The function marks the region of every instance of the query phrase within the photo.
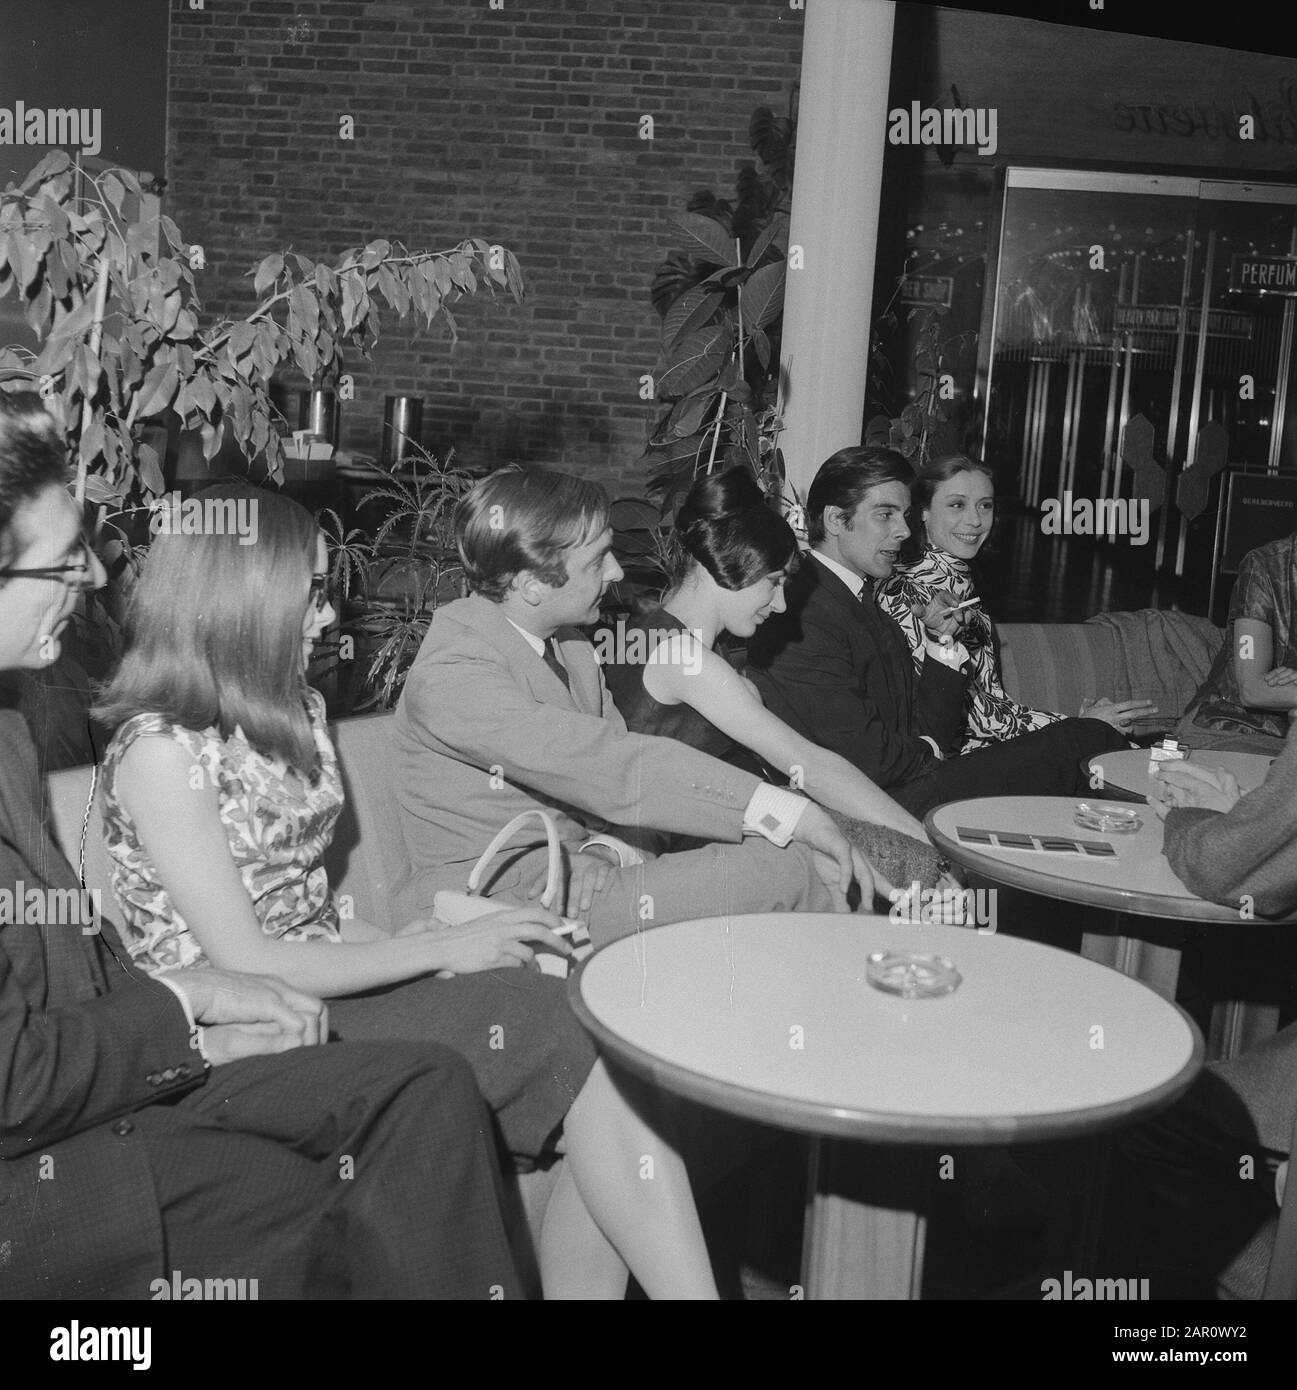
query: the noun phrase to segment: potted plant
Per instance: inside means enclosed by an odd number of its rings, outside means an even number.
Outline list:
[[[875,323],[871,355],[870,400],[883,409],[866,422],[864,444],[894,448],[918,468],[930,459],[959,451],[961,441],[952,394],[948,389],[948,369],[955,358],[977,339],[973,332],[943,338],[944,310],[933,306],[910,308],[910,321],[915,327],[910,376],[912,383],[912,398],[894,415],[892,364],[879,346],[883,330],[894,330],[900,322],[893,301]]]
[[[478,474],[455,466],[452,451],[441,461],[420,447],[413,452],[416,467],[365,465],[373,474],[375,485],[360,498],[356,513],[367,515],[368,525],[345,528],[337,513],[327,509],[318,514],[329,544],[332,583],[342,603],[343,621],[338,636],[318,648],[320,677],[353,675],[352,687],[339,692],[340,701],[360,711],[393,707],[438,604],[463,595],[463,573],[455,541],[452,518],[455,506],[477,480]]]
[[[0,389],[37,388],[61,424],[77,468],[76,496],[96,506],[98,546],[114,582],[128,583],[152,506],[165,492],[163,440],[169,428],[199,433],[207,461],[227,442],[249,463],[258,459],[275,482],[284,478],[284,420],[270,397],[271,382],[280,371],[296,369],[315,386],[335,386],[344,374],[346,351],[368,357],[378,337],[382,308],[431,323],[440,317],[456,336],[453,304],[483,288],[522,297],[522,278],[513,252],[476,236],[440,251],[412,251],[383,237],[319,261],[295,252],[271,252],[251,272],[255,304],[245,317],[206,319],[197,289],[206,254],[157,208],[156,190],[125,169],[90,174],[57,150],[0,195],[0,300],[13,293],[32,341],[0,349]],[[110,594],[90,610],[114,646],[117,598]]]
[[[793,116],[777,117],[765,106],[753,113],[748,139],[761,167],[748,163],[739,170],[733,202],[703,191],[694,195],[675,224],[689,237],[688,247],[672,252],[654,273],[650,296],[662,322],[660,355],[653,374],[655,397],[667,406],[650,436],[642,461],[650,467],[648,491],[670,510],[676,495],[686,490],[698,473],[745,462],[768,492],[778,492],[784,474],[777,446],[780,421],[779,325],[782,317],[795,129]]]

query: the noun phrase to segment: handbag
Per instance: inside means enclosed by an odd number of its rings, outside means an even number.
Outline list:
[[[548,863],[546,885],[539,904],[549,910],[557,899],[562,876],[562,850],[555,821],[549,813],[539,808],[532,808],[513,818],[495,836],[477,861],[468,878],[467,891],[441,890],[433,897],[433,916],[452,925],[466,923],[486,914],[506,910],[509,905],[480,896],[478,889],[486,869],[499,851],[522,825],[532,817],[539,817],[545,827],[548,846]],[[535,961],[540,972],[565,978],[569,971],[569,958],[537,943]],[[573,958],[582,959],[593,951],[587,928],[578,921],[564,918],[558,934],[569,936],[575,949]]]

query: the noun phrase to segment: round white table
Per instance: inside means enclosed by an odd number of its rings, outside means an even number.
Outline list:
[[[914,1297],[922,1277],[923,1220],[916,1210],[868,1200],[868,1150],[842,1142],[973,1145],[1077,1135],[1117,1126],[1180,1095],[1202,1065],[1202,1039],[1189,1017],[1139,983],[1074,955],[1027,941],[957,928],[892,922],[883,917],[782,913],[707,919],[664,926],[614,941],[583,962],[568,984],[578,1016],[617,1063],[677,1094],[737,1115],[818,1136],[803,1261],[805,1292],[818,1297]],[[910,1001],[875,989],[866,979],[867,956],[888,949],[945,955],[964,977],[952,995]]]
[[[1088,768],[1096,795],[1102,796],[1105,790],[1116,790],[1147,800],[1150,783],[1151,749],[1135,749],[1106,753],[1091,759]],[[1242,791],[1251,791],[1265,780],[1274,758],[1261,754],[1227,751],[1192,749],[1185,760],[1205,767],[1222,768],[1235,776]]]
[[[1093,797],[992,797],[949,803],[929,813],[924,822],[931,838],[951,860],[987,880],[1053,898],[1095,906],[1125,916],[1243,925],[1239,910],[1208,901],[1192,893],[1173,873],[1163,852],[1163,824],[1152,809]],[[1084,934],[1082,954],[1144,982],[1168,999],[1174,1000],[1182,957],[1179,947],[1119,932]],[[1278,1009],[1231,999],[1218,1005],[1213,1030],[1213,1053],[1231,1057],[1277,1030]],[[1003,848],[960,840],[959,827],[1105,842],[1116,850],[1113,858]],[[1081,800],[1137,812],[1143,824],[1135,834],[1104,834],[1075,824],[1075,810]]]

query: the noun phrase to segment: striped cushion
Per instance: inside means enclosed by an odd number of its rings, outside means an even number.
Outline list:
[[[1023,623],[997,625],[1005,689],[1015,699],[1033,708],[1074,716],[1083,701],[1113,694],[1116,680],[1116,637],[1113,631],[1082,624]]]

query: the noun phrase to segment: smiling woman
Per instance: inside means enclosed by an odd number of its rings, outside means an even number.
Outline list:
[[[975,589],[972,566],[991,534],[995,519],[995,476],[989,465],[961,454],[933,460],[919,470],[912,487],[915,557],[900,566],[876,588],[877,605],[900,626],[919,670],[926,656],[922,619],[940,599],[947,606],[936,609],[959,621],[958,639],[970,656],[970,677],[965,691],[966,729],[962,752],[970,752],[1063,722],[1067,715],[1031,708],[1012,699],[1005,691],[991,618],[981,607]],[[1120,730],[1129,730],[1137,713],[1153,712],[1149,701],[1117,703],[1104,698],[1085,707],[1084,717],[1101,720]]]

